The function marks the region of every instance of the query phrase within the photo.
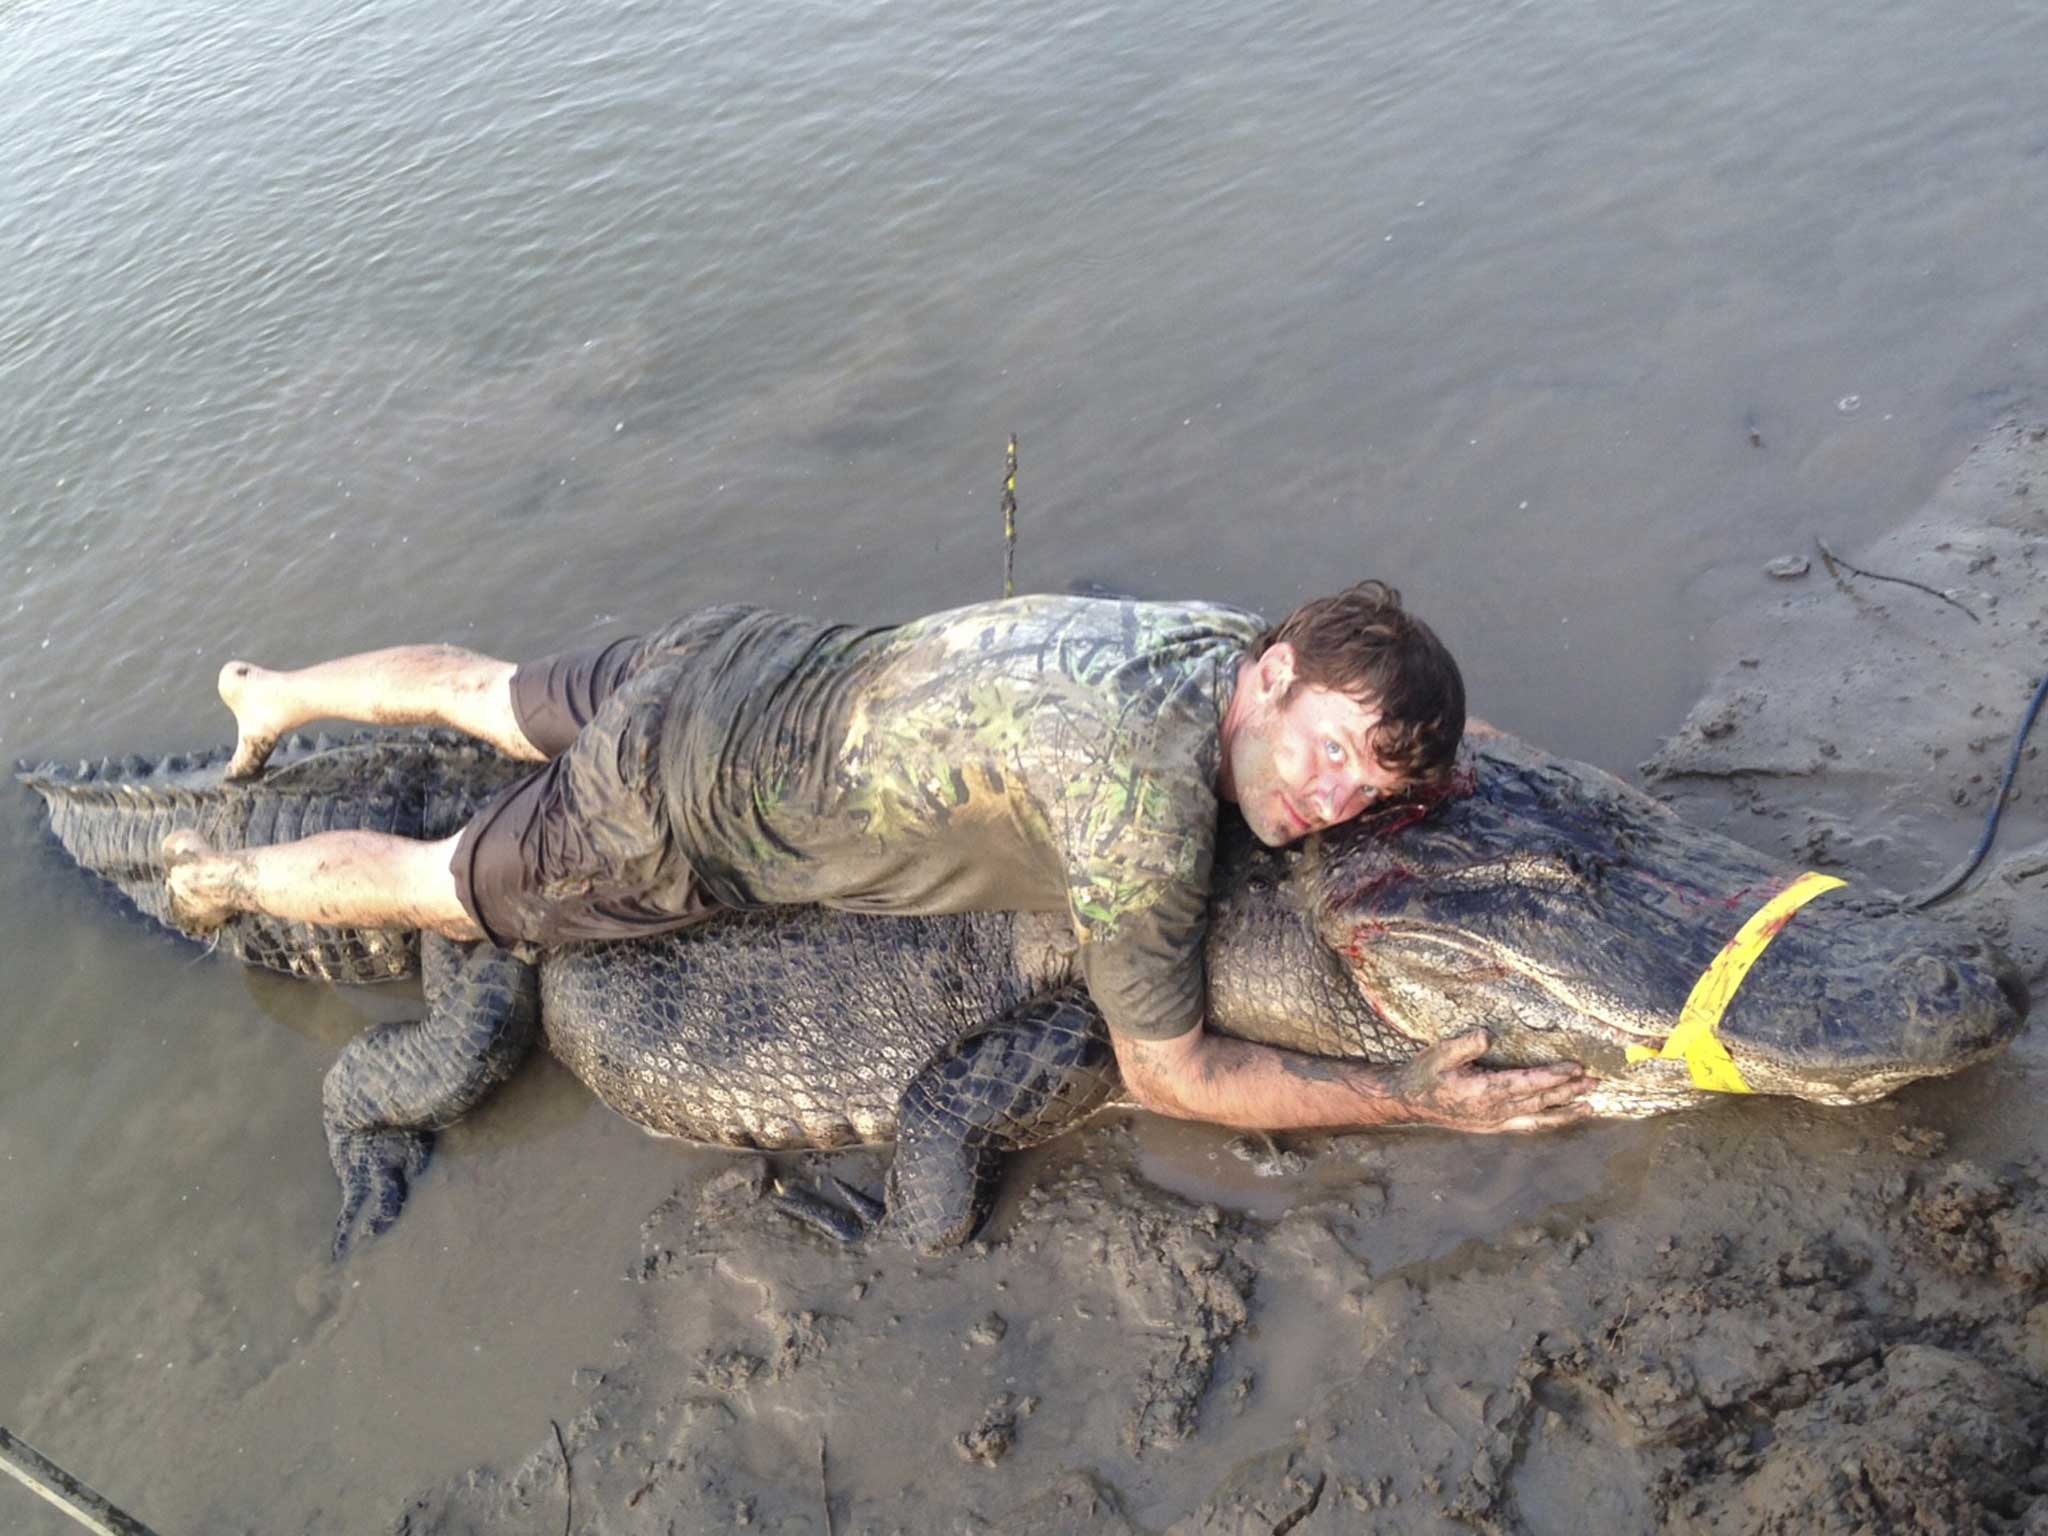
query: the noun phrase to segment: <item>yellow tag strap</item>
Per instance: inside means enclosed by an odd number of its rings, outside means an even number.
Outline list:
[[[1732,998],[1755,962],[1797,911],[1816,896],[1847,883],[1838,878],[1807,871],[1753,914],[1717,955],[1693,987],[1677,1023],[1660,1052],[1630,1044],[1625,1053],[1630,1062],[1658,1058],[1686,1060],[1694,1085],[1713,1092],[1752,1093],[1716,1030]]]

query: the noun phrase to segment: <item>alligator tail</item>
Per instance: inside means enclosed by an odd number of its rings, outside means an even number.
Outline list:
[[[445,836],[516,769],[487,749],[444,732],[347,739],[291,737],[260,778],[228,783],[221,778],[230,750],[62,765],[23,766],[16,776],[42,798],[53,838],[80,867],[110,883],[142,913],[168,927],[162,843],[173,830],[192,828],[222,852],[293,840],[332,830],[367,830],[414,838]],[[367,982],[407,974],[417,968],[416,934],[322,928],[246,913],[223,927],[218,945],[249,964],[337,982]]]

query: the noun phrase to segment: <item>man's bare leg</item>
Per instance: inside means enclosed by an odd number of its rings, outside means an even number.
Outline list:
[[[427,842],[364,831],[331,831],[288,843],[217,854],[197,832],[174,831],[163,843],[172,921],[188,933],[208,933],[238,912],[255,911],[285,919],[334,926],[432,930],[452,939],[469,940],[484,936],[458,899],[451,862],[458,838]]]
[[[238,743],[225,775],[232,780],[257,773],[283,734],[311,721],[331,718],[370,723],[445,725],[486,741],[518,760],[543,761],[547,755],[524,735],[513,709],[510,687],[515,665],[450,645],[411,645],[355,655],[292,671],[270,671],[242,661],[230,661],[219,674],[219,694],[238,719]]]

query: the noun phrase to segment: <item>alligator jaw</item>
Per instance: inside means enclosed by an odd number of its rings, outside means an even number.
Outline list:
[[[1570,985],[1569,980],[1520,962],[1517,956],[1440,931],[1395,924],[1382,926],[1369,945],[1393,937],[1421,938],[1434,950],[1464,959],[1539,992],[1555,1006],[1555,1019],[1569,1022],[1545,1022],[1532,1018],[1527,1008],[1513,1010],[1524,1047],[1538,1037],[1555,1049],[1555,1059],[1575,1059],[1592,1068],[1599,1063],[1581,1058],[1596,1057],[1612,1064],[1616,1076],[1631,1049],[1661,1050],[1675,1020],[1621,1015],[1600,999]],[[1447,1032],[1432,1030],[1403,1010],[1388,989],[1370,985],[1365,967],[1353,965],[1352,983],[1387,1024],[1415,1042],[1419,1050],[1436,1044]],[[1519,1057],[1531,1055],[1525,1047],[1515,1053]]]

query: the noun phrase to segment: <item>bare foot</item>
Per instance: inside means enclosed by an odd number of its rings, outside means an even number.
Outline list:
[[[283,734],[298,722],[272,714],[267,706],[275,691],[269,685],[276,674],[245,662],[231,659],[219,673],[218,688],[222,700],[235,715],[238,727],[237,746],[223,776],[230,780],[249,778],[259,773]]]
[[[166,867],[165,883],[168,899],[168,921],[187,934],[204,936],[221,927],[237,911],[214,865],[219,855],[196,830],[181,829],[168,834],[160,848]]]

